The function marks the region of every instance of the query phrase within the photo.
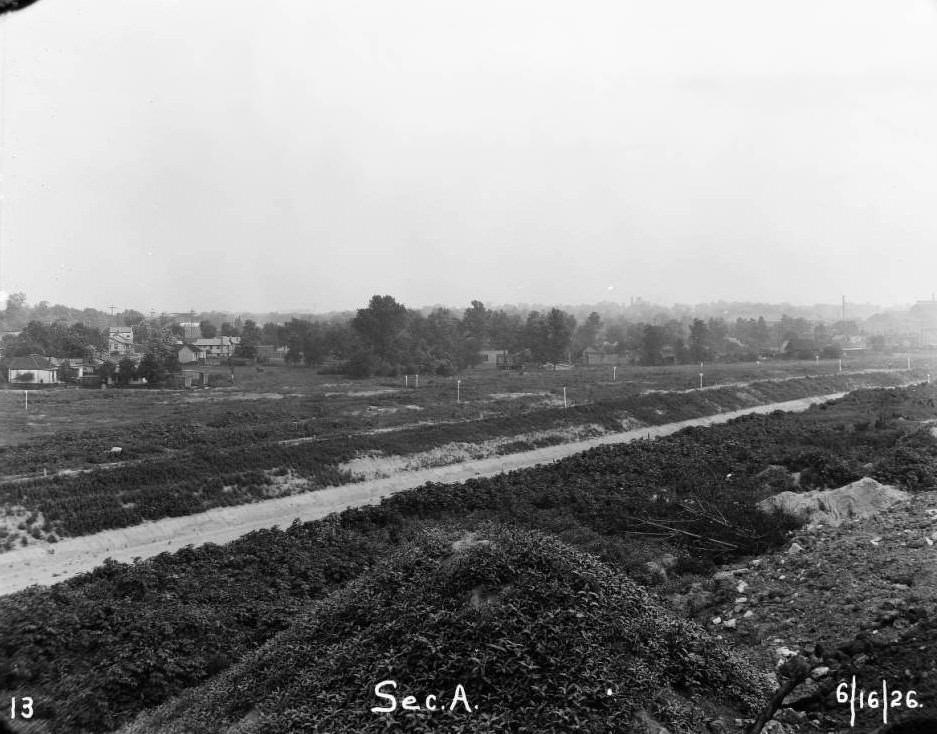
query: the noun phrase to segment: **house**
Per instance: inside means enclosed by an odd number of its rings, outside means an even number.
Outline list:
[[[200,348],[204,353],[204,359],[226,359],[232,356],[241,339],[241,337],[221,336],[216,338],[206,339],[198,339],[191,345]]]
[[[817,343],[811,339],[796,336],[788,339],[782,343],[780,352],[784,357],[802,360],[814,359],[819,355],[821,350]]]
[[[179,364],[190,364],[194,362],[204,361],[206,355],[205,350],[197,346],[189,344],[183,344],[179,349],[177,353]]]
[[[98,368],[104,363],[100,360],[88,360],[77,358],[66,358],[58,361],[59,377],[61,381],[78,383],[84,377],[95,373]]]
[[[34,384],[55,384],[59,383],[58,374],[58,369],[49,358],[38,355],[31,355],[27,357],[14,357],[7,363],[7,375],[9,383]]]
[[[108,335],[108,354],[124,356],[123,355],[134,353],[134,346],[133,331],[131,327],[110,327]]]
[[[587,346],[580,354],[581,363],[585,366],[590,366],[599,365],[603,363],[604,352],[592,346]]]
[[[503,350],[487,349],[478,351],[478,363],[475,367],[482,368],[496,368],[498,365],[498,359],[499,355],[507,356],[507,351]]]
[[[523,370],[524,368],[523,354],[518,353],[512,354],[505,351],[496,355],[496,364],[498,369]]]

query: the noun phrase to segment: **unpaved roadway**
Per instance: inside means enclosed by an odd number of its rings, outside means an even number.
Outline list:
[[[61,541],[53,545],[32,546],[0,554],[0,594],[12,593],[34,584],[49,585],[95,568],[107,558],[125,562],[208,542],[223,544],[252,531],[275,526],[286,527],[298,518],[302,521],[318,519],[347,507],[378,503],[381,497],[432,482],[452,483],[551,462],[599,445],[629,442],[640,438],[664,436],[690,426],[705,426],[724,422],[746,414],[804,410],[811,405],[841,397],[845,392],[765,405],[688,420],[616,433],[581,441],[512,454],[397,474],[393,476],[232,507],[218,508],[194,515],[163,520]]]

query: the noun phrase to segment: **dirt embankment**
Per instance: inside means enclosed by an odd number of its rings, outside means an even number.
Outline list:
[[[668,435],[687,427],[723,423],[742,415],[756,413],[765,414],[776,410],[801,411],[812,405],[841,397],[844,392],[764,405],[688,420],[648,427],[540,449],[397,474],[388,477],[245,505],[215,509],[195,515],[164,520],[62,541],[50,546],[32,546],[3,554],[0,558],[0,594],[12,593],[34,584],[49,585],[95,568],[108,557],[123,563],[206,542],[225,543],[256,529],[290,525],[294,519],[310,521],[351,506],[377,503],[384,496],[432,482],[458,482],[555,461],[599,445],[619,443]]]
[[[823,731],[869,734],[882,731],[883,725],[934,713],[937,698],[937,491],[922,492],[863,519],[847,519],[837,524],[812,523],[795,532],[784,548],[748,562],[725,567],[712,578],[713,592],[696,589],[684,597],[672,597],[695,608],[694,618],[769,668],[796,653],[813,660],[819,675],[796,687],[777,716],[789,734]],[[859,705],[859,691],[883,691],[883,683],[888,688],[888,709]],[[849,696],[855,679],[855,720],[852,724],[849,699],[836,700],[837,687]]]

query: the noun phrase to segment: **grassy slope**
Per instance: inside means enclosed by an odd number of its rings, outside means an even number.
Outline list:
[[[146,715],[125,730],[128,734],[222,732],[237,724],[241,734],[290,731],[381,732],[395,724],[411,731],[483,732],[487,731],[590,732],[624,731],[637,711],[646,709],[675,732],[702,731],[706,710],[688,695],[745,711],[762,704],[771,684],[699,627],[673,617],[629,579],[591,557],[538,533],[488,526],[462,550],[452,542],[459,534],[436,529],[404,548],[342,590],[317,603],[290,627],[228,672]],[[441,705],[449,704],[458,683],[463,685],[473,710],[372,713],[369,708],[386,703],[372,694],[374,685],[385,679],[395,679],[403,692],[439,694]]]

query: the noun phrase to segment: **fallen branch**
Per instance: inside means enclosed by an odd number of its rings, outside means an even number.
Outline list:
[[[810,670],[810,665],[804,657],[797,655],[783,664],[778,672],[778,677],[781,684],[773,697],[755,720],[753,724],[746,730],[746,734],[760,734],[766,723],[770,720],[789,694],[802,682],[808,677]]]
[[[701,535],[677,528],[674,528],[651,520],[645,519],[644,522],[657,527],[660,527],[674,533],[680,534],[696,538],[700,540],[724,546],[728,548],[737,549],[738,546],[735,544],[706,537]]]

